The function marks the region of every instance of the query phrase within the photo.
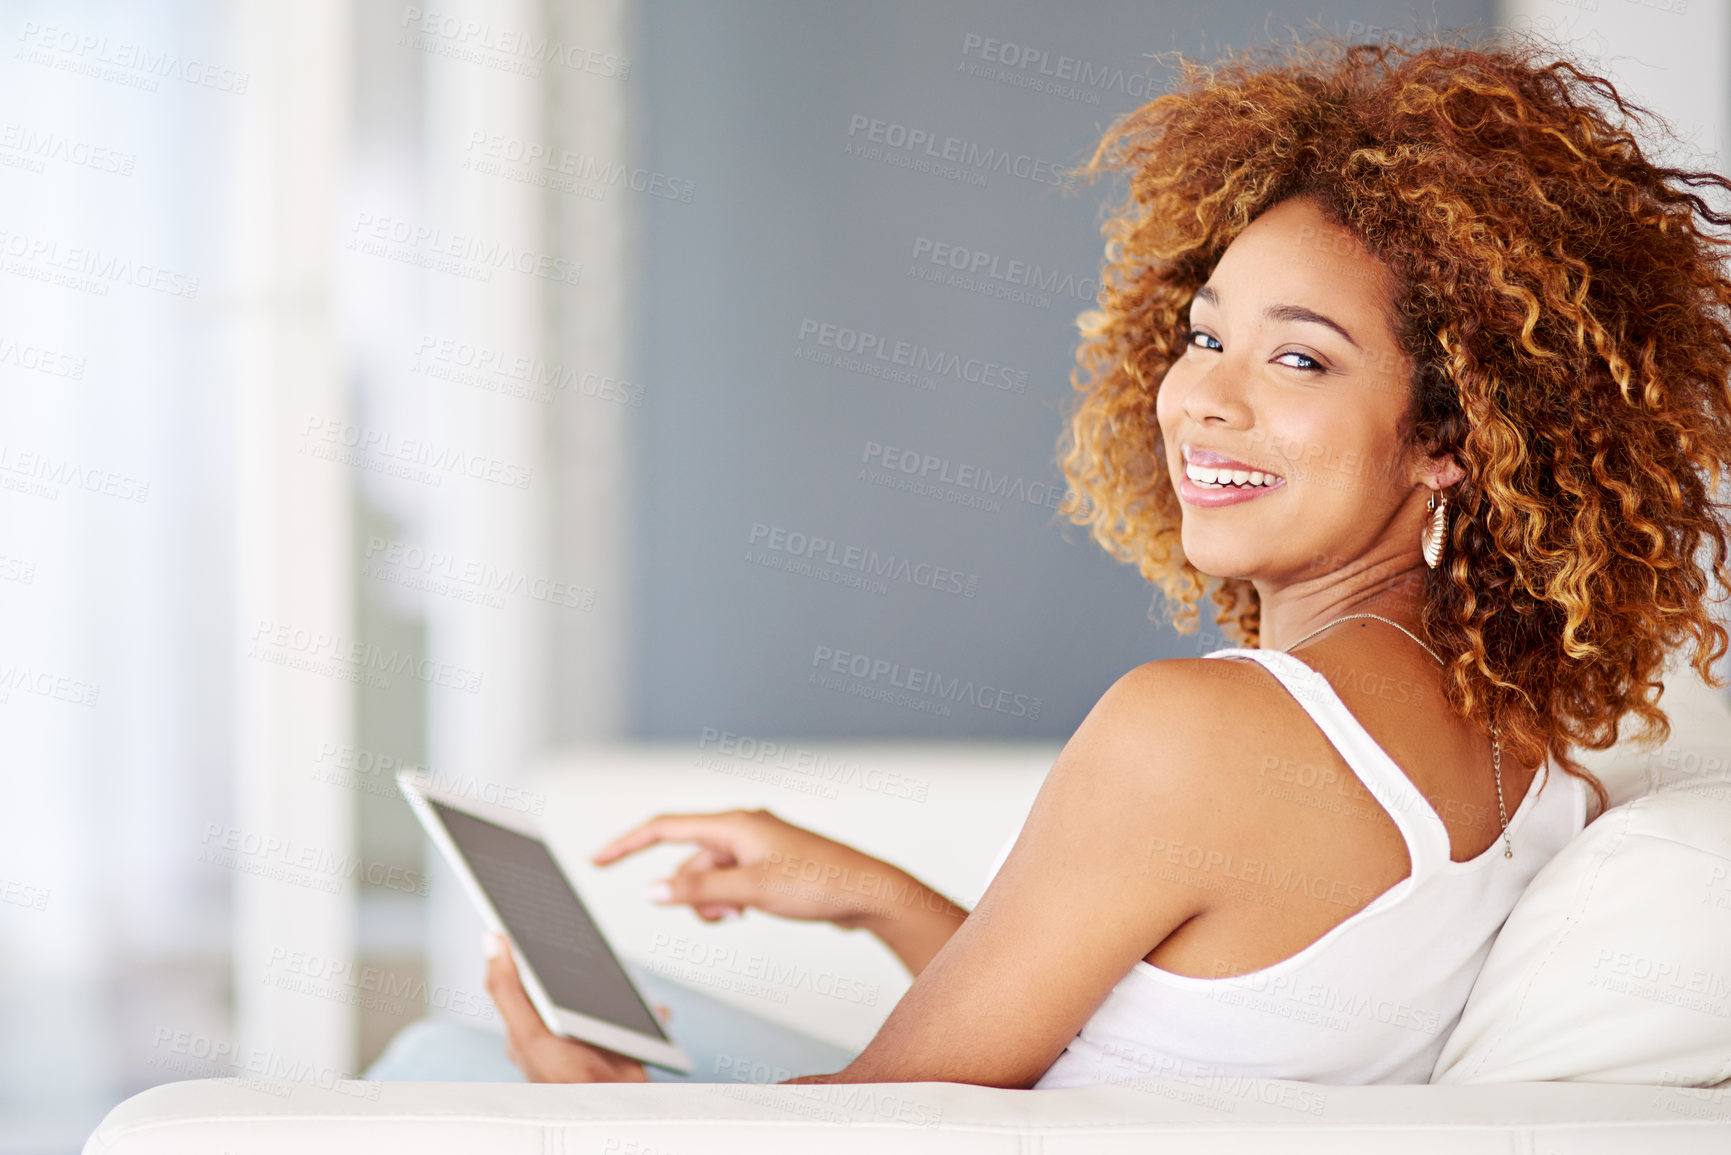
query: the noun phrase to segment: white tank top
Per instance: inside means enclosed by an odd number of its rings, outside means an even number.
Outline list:
[[[1426,1083],[1499,931],[1530,879],[1585,826],[1586,784],[1547,761],[1512,814],[1507,828],[1514,858],[1506,858],[1501,836],[1476,859],[1452,862],[1447,827],[1426,799],[1355,718],[1320,673],[1284,651],[1231,648],[1208,653],[1208,658],[1245,658],[1262,663],[1303,706],[1400,829],[1411,857],[1412,873],[1293,956],[1248,974],[1211,978],[1177,975],[1138,959],[1035,1086],[1039,1089],[1154,1079],[1275,1078],[1331,1084]],[[988,883],[1008,856],[1013,837],[991,866]]]

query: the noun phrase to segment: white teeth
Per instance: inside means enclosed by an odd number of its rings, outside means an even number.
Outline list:
[[[1218,487],[1223,487],[1230,484],[1242,487],[1254,487],[1273,486],[1281,480],[1277,475],[1258,471],[1218,469],[1191,464],[1186,464],[1186,476],[1197,484]]]

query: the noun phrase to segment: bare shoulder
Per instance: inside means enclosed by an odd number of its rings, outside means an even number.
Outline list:
[[[1132,741],[1156,740],[1167,750],[1208,753],[1223,745],[1239,745],[1245,732],[1264,729],[1259,720],[1269,715],[1268,705],[1290,698],[1274,676],[1254,662],[1226,659],[1180,658],[1152,661],[1129,670],[1104,693],[1088,718],[1102,729],[1123,734]]]
[[[1084,720],[1064,752],[1075,768],[1093,776],[1103,776],[1168,805],[1204,799],[1211,810],[1231,801],[1238,785],[1248,788],[1260,757],[1287,739],[1280,710],[1269,708],[1286,695],[1276,679],[1253,663],[1226,659],[1183,658],[1152,661],[1129,670],[1108,688]]]
[[[1115,695],[1128,699],[1153,696],[1157,706],[1169,701],[1179,701],[1191,704],[1230,703],[1248,694],[1268,693],[1280,690],[1277,680],[1256,662],[1226,658],[1171,658],[1147,662],[1128,671],[1112,685],[1102,699]]]
[[[1218,898],[1215,888],[1171,876],[1157,867],[1169,853],[1232,854],[1263,825],[1255,798],[1254,772],[1242,736],[1246,720],[1260,713],[1256,683],[1214,676],[1207,666],[1228,664],[1219,659],[1148,662],[1123,674],[1101,696],[1064,747],[1042,785],[1016,843],[975,912],[993,918],[1008,917],[999,909],[1006,901],[1050,894],[1123,932],[1135,958],[1144,957],[1178,927],[1212,909]]]

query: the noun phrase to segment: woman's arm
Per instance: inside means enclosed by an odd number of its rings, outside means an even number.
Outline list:
[[[841,1072],[790,1080],[795,1083],[945,1081],[1025,1088],[1035,1084],[1125,974],[1179,926],[1209,909],[1210,892],[1146,869],[1152,838],[1221,851],[1243,844],[1243,809],[1233,805],[1233,769],[1221,763],[1222,734],[1236,712],[1220,684],[1179,661],[1145,664],[1118,681],[1091,711],[1057,760],[1011,853],[973,912],[922,971],[863,1054]]]
[[[887,946],[916,978],[970,916],[968,911],[897,868],[892,867],[894,892],[902,898],[898,902],[863,917],[856,925],[868,930]]]
[[[866,929],[877,936],[916,977],[965,920],[969,912],[904,871],[857,849],[781,820],[767,810],[661,815],[621,836],[597,852],[592,860],[603,865],[662,841],[698,843],[699,849],[667,880],[657,902],[690,905],[700,917],[712,922],[751,906],[785,918],[832,922],[841,927]]]
[[[788,1080],[793,1083],[948,1081],[1021,1088],[1034,1085],[1129,968],[1184,923],[1209,909],[1211,892],[1148,868],[1155,842],[1233,854],[1258,836],[1241,800],[1251,788],[1235,776],[1254,761],[1231,748],[1267,738],[1244,723],[1243,686],[1209,677],[1198,661],[1174,660],[1144,665],[1121,678],[1096,704],[1055,763],[1010,854],[971,915],[876,859],[761,812],[664,816],[623,837],[595,856],[602,863],[663,839],[704,844],[669,886],[707,920],[746,903],[806,918],[834,917],[874,929],[918,976],[864,1052],[840,1072]],[[620,1081],[644,1078],[640,1063],[546,1031],[503,953],[489,964],[488,982],[524,1068],[533,1081]],[[820,879],[836,873],[813,893],[785,888],[786,870]]]

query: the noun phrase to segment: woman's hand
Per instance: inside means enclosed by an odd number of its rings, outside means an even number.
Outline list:
[[[524,990],[508,944],[501,936],[487,934],[484,944],[489,956],[485,984],[499,1011],[507,1029],[506,1056],[534,1083],[645,1082],[648,1076],[642,1062],[550,1031]],[[665,1024],[668,1016],[664,1007],[655,1008]]]
[[[592,860],[602,866],[661,842],[696,842],[700,848],[669,878],[651,886],[652,901],[690,905],[699,917],[711,922],[738,914],[748,905],[785,918],[855,925],[885,906],[881,891],[893,891],[900,872],[863,852],[782,820],[766,810],[738,810],[720,813],[662,815],[624,834],[595,853]]]
[[[591,861],[602,866],[661,842],[694,842],[700,847],[671,877],[652,886],[651,901],[689,905],[699,917],[711,922],[739,915],[746,906],[791,919],[831,922],[843,927],[870,929],[917,975],[967,917],[967,911],[899,869],[851,847],[782,820],[763,809],[704,814],[661,815],[624,834],[595,853]]]

